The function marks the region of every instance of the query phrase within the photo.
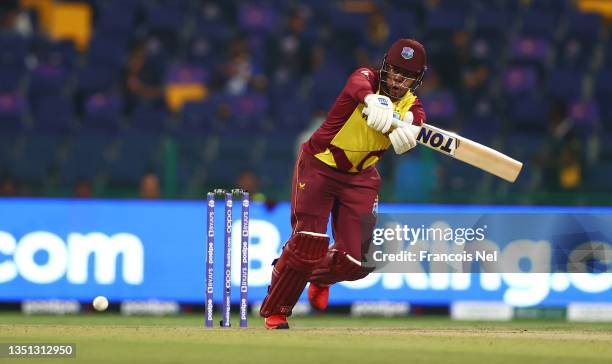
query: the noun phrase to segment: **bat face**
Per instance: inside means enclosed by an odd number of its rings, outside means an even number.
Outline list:
[[[453,134],[426,124],[421,127],[416,139],[421,143],[440,152],[451,156],[455,156],[455,150],[458,145],[458,138]]]

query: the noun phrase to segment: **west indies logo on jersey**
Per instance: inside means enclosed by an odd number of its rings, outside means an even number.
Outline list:
[[[414,54],[414,49],[410,47],[403,47],[401,54],[401,55],[404,59],[408,60],[412,58]]]

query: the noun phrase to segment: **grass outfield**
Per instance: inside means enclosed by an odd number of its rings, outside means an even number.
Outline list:
[[[63,362],[72,363],[271,363],[414,363],[580,363],[612,363],[612,324],[578,324],[561,321],[520,321],[500,323],[466,322],[453,322],[446,318],[355,318],[327,315],[291,319],[292,330],[267,331],[263,329],[261,318],[251,318],[249,329],[204,329],[202,315],[184,315],[173,317],[124,317],[113,314],[92,314],[77,316],[24,316],[20,314],[0,313],[0,343],[16,342],[43,343],[77,343],[77,358],[60,360],[40,359],[0,359],[0,362],[21,363]]]

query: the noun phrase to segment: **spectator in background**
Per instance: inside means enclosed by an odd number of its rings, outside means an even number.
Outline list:
[[[450,88],[454,91],[460,91],[461,82],[460,73],[456,71],[461,68],[470,61],[470,38],[469,33],[463,30],[458,30],[453,32],[448,40],[444,39],[440,43],[431,57],[434,66],[438,71],[441,82],[444,86]]]
[[[125,80],[126,102],[127,111],[131,112],[137,104],[141,101],[152,103],[159,106],[164,105],[162,84],[163,84],[164,71],[161,59],[155,59],[150,56],[148,48],[158,49],[161,45],[154,40],[150,40],[147,44],[141,44],[135,47],[132,51],[127,62]]]
[[[268,74],[273,74],[277,77],[283,78],[292,76],[303,76],[310,73],[311,69],[311,59],[312,45],[305,33],[306,25],[306,14],[304,9],[296,9],[288,16],[286,29],[278,35],[272,37],[267,41],[268,54],[266,70]]]
[[[140,186],[139,193],[141,198],[146,199],[156,199],[160,198],[160,186],[159,177],[153,172],[146,172],[142,177],[140,182]]]
[[[357,64],[358,64],[370,67],[378,67],[382,61],[381,55],[385,53],[388,43],[390,33],[390,29],[385,19],[384,14],[379,10],[377,9],[369,15],[365,33],[364,41],[356,52]]]
[[[247,92],[248,87],[254,74],[256,71],[255,66],[252,61],[252,57],[247,46],[245,39],[241,37],[234,40],[229,47],[228,56],[228,61],[223,64],[221,72],[225,80],[224,85],[225,92],[231,95],[241,95]]]
[[[259,191],[259,179],[257,175],[251,170],[247,169],[242,172],[237,179],[236,184],[239,188],[248,191],[253,201],[265,201],[267,200],[265,195]]]
[[[92,186],[90,182],[86,180],[81,180],[76,183],[76,184],[74,188],[74,192],[73,194],[75,198],[92,198],[93,196],[93,190]]]
[[[17,196],[17,188],[15,180],[11,177],[10,176],[6,176],[1,180],[0,185],[0,196],[12,197]]]
[[[542,167],[543,177],[543,186],[547,191],[574,190],[580,188],[582,181],[583,166],[582,165],[582,144],[579,136],[575,133],[573,124],[571,119],[567,117],[567,111],[564,103],[554,103],[549,112],[550,127],[543,154],[536,158],[536,162]]]
[[[0,3],[0,30],[5,31],[13,31],[25,37],[32,35],[32,25],[28,13],[21,10],[18,0],[2,0]]]

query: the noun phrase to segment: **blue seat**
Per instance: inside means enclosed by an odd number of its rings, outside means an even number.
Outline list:
[[[168,124],[169,114],[164,110],[151,105],[140,104],[130,117],[131,121],[130,125],[134,128],[140,129],[153,132],[162,132],[167,130]]]
[[[529,36],[534,36],[551,40],[553,38],[557,25],[557,21],[554,14],[537,11],[529,11],[524,16],[521,29],[521,34]]]
[[[50,134],[30,133],[25,136],[25,141],[23,150],[20,156],[11,163],[11,174],[19,180],[37,184],[42,184],[50,174],[55,164],[60,140],[56,135]]]
[[[232,130],[219,134],[219,139],[218,158],[228,160],[237,160],[248,161],[252,150],[253,150],[255,141],[254,135],[249,133],[243,132],[238,133],[238,132]]]
[[[178,133],[182,134],[201,133],[212,131],[214,127],[213,122],[214,122],[213,118],[216,113],[215,104],[209,100],[207,100],[200,102],[187,102],[183,107],[181,111],[181,121]]]
[[[595,42],[585,42],[575,35],[572,35],[565,38],[557,47],[557,53],[556,66],[560,68],[587,69],[593,61],[596,44]]]
[[[207,176],[207,183],[216,186],[235,186],[237,179],[241,172],[248,168],[248,163],[243,160],[224,160],[216,159],[206,163],[204,166]]]
[[[19,134],[15,133],[10,133],[0,132],[0,175],[8,175],[11,166],[16,156],[16,145],[19,141]]]
[[[110,34],[121,37],[129,35],[133,28],[135,21],[135,16],[139,6],[138,2],[134,1],[114,1],[107,6],[100,8],[99,17],[97,24],[97,30],[103,34]]]
[[[109,174],[110,184],[120,186],[137,186],[141,177],[148,171],[153,170],[160,173],[159,155],[161,150],[160,135],[155,133],[134,129],[123,132],[120,138],[120,149],[117,158],[109,162],[108,170]]]
[[[331,16],[333,20],[333,28],[340,30],[346,30],[360,33],[362,31],[364,24],[368,24],[367,23],[368,14],[356,12],[343,11],[338,6],[331,8],[332,12]]]
[[[14,92],[21,88],[22,85],[27,74],[26,68],[22,65],[0,65],[0,92]]]
[[[601,15],[595,13],[573,12],[567,16],[567,30],[566,37],[569,36],[575,37],[583,43],[588,43],[595,44],[601,37],[602,25],[603,23]]]
[[[15,32],[7,31],[0,32],[0,65],[3,67],[19,66],[24,67],[30,44],[30,40]]]
[[[65,70],[69,70],[73,68],[79,58],[79,54],[76,49],[74,43],[70,40],[57,40],[55,41],[45,38],[37,40],[37,45],[35,48],[35,53],[39,61],[39,63],[61,68]]]
[[[313,110],[329,110],[333,104],[336,98],[344,86],[345,83],[348,76],[347,72],[343,72],[343,67],[333,60],[330,56],[326,56],[326,61],[312,74],[312,88],[310,92],[311,95],[317,95],[317,97],[313,99]]]
[[[506,13],[500,10],[494,9],[483,9],[474,16],[474,33],[481,36],[496,37],[503,35],[507,30],[510,24],[510,21]]]
[[[385,14],[385,18],[387,21],[390,28],[390,38],[394,39],[402,37],[410,36],[414,36],[414,35],[418,29],[419,24],[416,15],[412,12],[401,10],[397,10]]]
[[[94,62],[98,64],[107,65],[114,69],[119,71],[125,63],[126,59],[126,44],[128,39],[122,39],[118,37],[112,37],[108,35],[95,35],[92,39],[88,51],[88,58],[90,62]]]
[[[548,117],[549,107],[547,99],[537,95],[532,95],[534,96],[515,98],[510,100],[506,113],[510,123],[517,129],[526,130],[530,130],[536,132],[542,132],[546,130],[548,122]]]
[[[608,69],[603,69],[594,77],[595,85],[595,93],[596,97],[603,99],[601,100],[608,98],[608,100],[612,99],[612,68]]]
[[[549,74],[548,85],[548,92],[555,100],[568,101],[577,98],[581,95],[582,87],[582,81],[584,73],[583,71],[577,69],[565,68],[559,68],[554,70]]]
[[[75,127],[74,102],[70,97],[62,95],[51,95],[40,98],[34,106],[33,115],[34,113],[34,125],[36,129],[51,132],[57,132],[61,133],[69,131]]]
[[[29,43],[28,39],[15,32],[8,31],[0,32],[0,91],[7,92],[15,91],[20,87],[23,80],[27,73],[27,70],[25,62],[27,58]]]
[[[118,94],[105,94],[99,93],[91,96],[86,99],[84,110],[84,127],[90,129],[99,129],[111,132],[115,132],[119,130],[122,117],[123,105],[123,101]]]
[[[111,90],[116,85],[118,78],[117,70],[113,67],[108,65],[93,62],[88,64],[78,71],[78,81],[77,90],[86,95],[89,95],[98,92],[106,92]]]
[[[71,186],[76,182],[80,180],[93,180],[96,176],[102,172],[105,162],[105,154],[112,141],[112,136],[106,133],[96,132],[85,130],[73,136],[66,160],[59,166],[59,178],[60,184],[67,186]]]
[[[309,122],[312,112],[309,100],[300,95],[298,82],[294,81],[288,81],[284,83],[275,84],[271,86],[269,92],[271,103],[271,115],[275,124],[278,128],[282,128],[293,131],[300,130]]]
[[[426,27],[427,31],[431,33],[436,33],[463,30],[465,27],[466,15],[464,11],[456,9],[440,8],[435,8],[427,14]]]
[[[184,24],[185,14],[181,12],[181,9],[174,6],[156,6],[148,9],[148,12],[146,16],[146,22],[149,28],[151,29],[174,32],[178,32]]]

